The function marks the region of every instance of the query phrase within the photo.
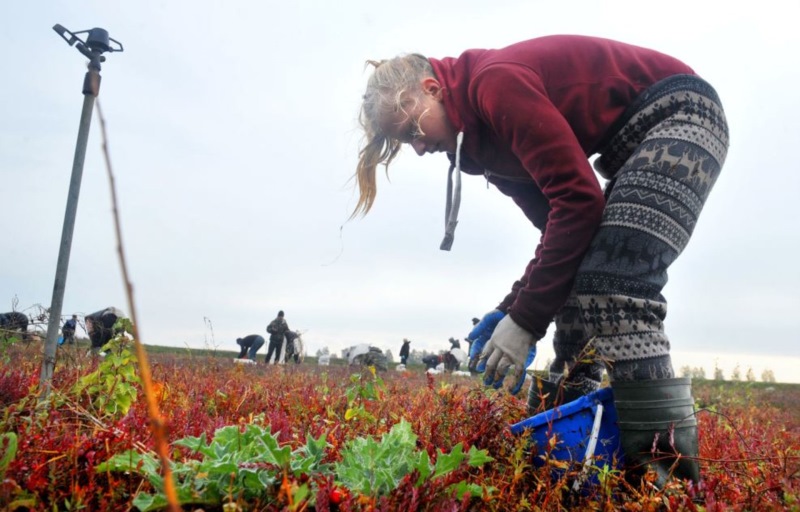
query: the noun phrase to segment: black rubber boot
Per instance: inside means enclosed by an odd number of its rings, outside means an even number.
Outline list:
[[[572,401],[583,396],[584,393],[565,384],[561,378],[558,383],[538,377],[534,377],[529,389],[527,402],[529,415],[534,415],[546,411],[555,407]]]
[[[601,381],[581,376],[578,381],[574,381],[575,377],[561,377],[557,381],[549,380],[535,376],[528,390],[528,398],[527,402],[529,415],[540,413],[570,402],[599,389]]]
[[[643,381],[614,382],[612,386],[620,433],[620,443],[626,469],[635,476],[642,476],[649,467],[657,473],[655,486],[661,489],[670,477],[699,483],[699,465],[695,459],[698,455],[698,432],[691,389],[691,378],[673,378]]]

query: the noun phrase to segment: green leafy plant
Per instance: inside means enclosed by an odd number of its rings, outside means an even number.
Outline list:
[[[4,365],[9,363],[10,359],[8,355],[8,351],[11,346],[20,341],[21,340],[17,336],[11,335],[10,336],[6,333],[0,330],[0,358]]]
[[[79,379],[72,389],[72,393],[79,396],[86,394],[90,396],[92,403],[97,410],[114,417],[120,417],[125,415],[137,398],[137,385],[141,383],[136,371],[136,356],[127,348],[131,340],[124,332],[132,332],[131,320],[122,317],[114,324],[114,330],[119,333],[106,344],[102,349],[106,351],[106,355],[95,371]]]
[[[0,435],[0,452],[2,455],[0,458],[0,482],[3,479],[6,471],[16,455],[18,444],[16,433],[11,432],[7,432]]]
[[[352,374],[350,377],[351,385],[346,391],[348,407],[345,413],[345,420],[349,421],[353,419],[358,418],[373,422],[375,421],[375,417],[366,410],[365,404],[371,401],[380,400],[385,390],[385,386],[383,381],[377,374],[374,366],[370,366],[360,374]]]
[[[265,502],[275,501],[282,475],[288,472],[297,477],[307,477],[330,474],[329,465],[321,463],[327,443],[323,434],[318,440],[308,435],[306,445],[292,451],[289,446],[281,446],[269,427],[252,424],[246,426],[242,432],[238,426],[228,426],[218,429],[209,443],[204,434],[199,437],[187,437],[176,441],[173,445],[183,447],[200,456],[200,460],[188,459],[184,462],[174,462],[172,468],[179,500],[183,506],[188,504],[216,506],[235,503],[239,498],[247,502],[254,500]],[[157,457],[151,453],[141,453],[131,450],[114,456],[96,467],[96,471],[127,471],[136,472],[146,477],[157,493],[152,494],[141,492],[134,498],[133,505],[142,511],[156,510],[166,506],[167,502]],[[293,489],[292,501],[301,501],[309,495],[308,483],[304,484]]]
[[[485,450],[477,450],[474,446],[465,454],[461,443],[457,444],[450,453],[440,453],[432,465],[427,451],[417,451],[416,446],[417,437],[413,432],[408,422],[400,421],[378,441],[371,438],[357,438],[349,441],[341,451],[342,460],[334,466],[338,481],[352,491],[369,496],[385,495],[397,487],[402,479],[415,470],[420,474],[415,484],[419,486],[428,480],[433,480],[449,474],[458,468],[465,459],[470,467],[478,467],[489,461],[493,460]],[[479,486],[462,482],[453,485],[460,498],[467,491],[473,496],[480,496],[484,490]]]

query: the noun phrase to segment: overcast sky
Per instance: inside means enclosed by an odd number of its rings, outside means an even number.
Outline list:
[[[667,327],[677,365],[734,367],[774,370],[778,380],[800,382],[797,200],[800,181],[796,150],[800,140],[797,50],[800,39],[790,1],[766,0],[742,9],[715,2],[677,1],[657,5],[639,2],[468,0],[384,2],[142,0],[135,2],[4,2],[0,8],[0,53],[5,70],[0,86],[0,158],[4,211],[0,220],[0,311],[50,304],[81,106],[86,59],[51,30],[57,22],[73,32],[101,26],[124,45],[124,52],[107,54],[100,93],[117,187],[123,235],[144,343],[234,349],[236,336],[260,333],[282,308],[291,327],[302,330],[310,353],[326,345],[333,352],[363,341],[397,353],[405,336],[413,340],[412,349],[445,350],[448,337],[464,338],[473,318],[493,308],[524,270],[539,237],[515,205],[482,179],[465,175],[459,226],[451,253],[438,250],[443,232],[447,161],[443,155],[421,157],[406,149],[380,180],[376,206],[365,219],[346,222],[356,202],[351,181],[360,140],[357,115],[367,76],[363,62],[415,51],[434,57],[455,56],[468,48],[496,48],[536,36],[564,33],[602,36],[656,49],[684,60],[719,91],[728,116],[732,141],[727,161],[686,252],[674,265],[664,293],[670,303]],[[116,250],[108,182],[101,151],[100,125],[95,117],[89,140],[62,314],[86,314],[112,305],[128,311]],[[540,342],[539,369],[552,352],[550,335]]]

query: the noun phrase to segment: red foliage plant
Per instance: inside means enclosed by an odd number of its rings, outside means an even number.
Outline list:
[[[340,460],[340,452],[350,440],[367,436],[378,438],[402,420],[409,422],[417,438],[417,449],[426,452],[432,461],[461,442],[465,452],[472,447],[486,451],[494,460],[478,468],[462,468],[444,477],[417,485],[417,474],[407,475],[389,495],[362,496],[342,488],[334,478],[287,474],[276,489],[266,489],[263,502],[237,504],[244,510],[281,510],[290,508],[289,490],[306,484],[313,491],[291,507],[296,510],[489,510],[529,509],[552,510],[626,510],[695,509],[698,502],[708,510],[780,510],[800,507],[800,422],[797,405],[800,400],[800,386],[781,386],[779,404],[771,405],[770,398],[779,396],[765,387],[697,382],[694,389],[703,408],[699,413],[703,482],[698,490],[677,481],[663,489],[628,484],[620,471],[606,472],[599,485],[574,494],[568,490],[576,468],[561,471],[562,478],[553,478],[554,461],[534,465],[534,457],[546,457],[546,451],[531,447],[524,436],[513,436],[507,427],[525,417],[525,404],[518,398],[482,386],[479,379],[444,374],[432,376],[420,370],[379,374],[383,384],[378,399],[359,400],[364,413],[349,417],[347,412],[357,405],[348,396],[354,369],[340,366],[319,367],[309,364],[278,366],[232,364],[229,359],[182,355],[160,354],[152,358],[152,373],[171,441],[190,436],[211,436],[225,425],[247,425],[257,418],[269,425],[280,443],[294,449],[303,445],[308,436],[328,442],[322,463],[331,464]],[[37,381],[41,355],[13,347],[6,354],[11,361],[0,369],[0,403],[3,407],[0,435],[14,433],[18,442],[16,454],[8,464],[0,490],[0,506],[38,511],[76,509],[116,511],[130,510],[136,492],[152,491],[151,484],[137,473],[97,472],[95,466],[126,450],[153,451],[146,405],[141,398],[122,418],[103,417],[92,410],[90,401],[67,394],[80,372],[66,364],[56,368],[54,397],[44,410],[31,392]],[[458,482],[481,486],[483,496],[457,495],[452,486]],[[173,459],[189,456],[183,448],[174,448]],[[7,437],[0,456],[8,449]]]

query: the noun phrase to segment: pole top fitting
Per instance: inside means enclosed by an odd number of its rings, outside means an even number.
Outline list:
[[[101,28],[95,28],[87,30],[72,32],[59,24],[57,24],[52,28],[71,46],[75,45],[78,50],[85,56],[90,59],[89,67],[93,69],[100,70],[100,63],[104,62],[105,58],[102,54],[108,52],[120,52],[124,50],[122,44],[114,39],[109,37],[108,31]],[[85,40],[80,38],[78,34],[87,34]]]

